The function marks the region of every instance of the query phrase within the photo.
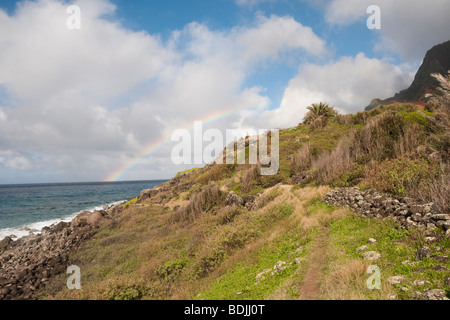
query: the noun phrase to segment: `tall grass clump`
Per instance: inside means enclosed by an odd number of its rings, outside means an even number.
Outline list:
[[[313,147],[309,144],[303,144],[298,151],[294,156],[291,163],[291,167],[292,171],[297,173],[300,172],[307,170],[311,167],[312,162],[314,159],[314,152]]]
[[[193,194],[190,199],[188,204],[185,206],[180,208],[173,214],[172,218],[173,222],[184,221],[194,221],[201,213],[210,211],[216,206],[221,205],[225,199],[225,195],[220,190],[218,185],[212,182],[207,186],[197,193]]]
[[[387,160],[413,154],[417,148],[426,142],[426,137],[423,127],[416,123],[408,123],[402,115],[393,111],[387,111],[369,119],[364,127],[351,130],[347,136],[342,137],[336,147],[329,152],[323,154],[311,163],[312,173],[317,182],[322,184],[331,184],[345,174],[356,170],[355,178],[361,178],[362,172],[361,167],[373,168],[375,165]]]

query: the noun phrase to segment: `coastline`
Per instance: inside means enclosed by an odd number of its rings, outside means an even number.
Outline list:
[[[87,211],[92,213],[96,211],[103,210],[107,210],[117,204],[122,204],[128,200],[121,200],[119,201],[115,201],[108,204],[96,206],[92,208],[87,208],[87,209],[78,211],[69,215],[58,218],[34,222],[32,222],[15,227],[0,228],[0,241],[7,237],[9,237],[15,241],[27,236],[41,234],[42,229],[46,227],[50,227],[59,223],[64,222],[69,223],[81,213]]]
[[[25,300],[30,299],[35,291],[43,287],[53,278],[64,272],[70,264],[69,255],[77,250],[84,242],[92,237],[102,225],[115,218],[123,210],[122,201],[99,210],[79,212],[70,222],[62,221],[43,227],[38,234],[30,234],[14,240],[8,236],[0,241],[0,300]]]

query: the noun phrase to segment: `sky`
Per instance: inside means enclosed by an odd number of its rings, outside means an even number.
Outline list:
[[[195,121],[202,121],[203,129],[236,130],[288,128],[301,122],[308,106],[316,102],[327,101],[343,114],[361,111],[374,98],[387,98],[409,86],[428,48],[449,40],[450,20],[450,1],[446,0],[206,0],[50,0],[16,1],[0,0],[0,184],[165,179],[195,165],[173,163],[171,155],[174,145],[170,135],[178,128],[192,130]],[[369,29],[366,22],[374,13],[366,10],[372,4],[380,9],[380,29]],[[80,9],[74,20],[73,11],[66,11],[71,4]],[[80,28],[68,28],[69,22],[78,21]]]

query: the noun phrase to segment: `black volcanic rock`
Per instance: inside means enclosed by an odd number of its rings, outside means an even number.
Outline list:
[[[438,85],[437,80],[430,75],[434,73],[439,73],[446,76],[449,69],[450,71],[450,40],[449,40],[430,49],[426,54],[420,67],[417,72],[413,81],[410,87],[394,95],[394,97],[382,100],[378,99],[373,99],[369,105],[364,110],[370,110],[379,105],[388,104],[395,101],[402,102],[413,102],[423,100],[426,93],[433,92]]]

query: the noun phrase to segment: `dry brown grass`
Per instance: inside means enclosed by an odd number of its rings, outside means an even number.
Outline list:
[[[249,165],[248,169],[244,170],[240,178],[240,180],[241,192],[246,193],[250,192],[259,182],[260,175],[261,169],[261,165],[259,164],[255,164],[253,165]]]
[[[329,271],[323,279],[321,289],[321,299],[328,300],[366,300],[369,289],[367,287],[367,279],[371,276],[366,272],[368,267],[372,264],[371,262],[358,259],[352,259],[341,263],[329,265]],[[373,290],[374,298],[384,300],[389,300],[390,295],[394,293],[393,286],[386,281],[381,281],[381,290]]]
[[[450,212],[450,165],[445,163],[440,163],[440,174],[428,182],[425,188],[423,188],[420,190],[415,190],[414,196],[424,201],[432,201],[437,207],[440,211],[446,213]]]
[[[364,299],[364,291],[367,290],[365,273],[370,263],[360,260],[355,259],[348,261],[342,265],[330,266],[330,272],[323,280],[321,288],[321,297],[326,300],[360,300]]]
[[[301,172],[305,170],[308,170],[311,166],[312,161],[314,160],[313,149],[310,145],[311,144],[303,144],[300,148],[298,152],[294,156],[292,160],[291,168],[295,173]]]
[[[194,222],[201,213],[206,212],[210,210],[215,206],[222,204],[225,198],[225,196],[220,190],[218,185],[214,183],[210,183],[207,187],[203,188],[200,192],[193,194],[187,205],[180,208],[172,215],[172,222],[187,221]]]

